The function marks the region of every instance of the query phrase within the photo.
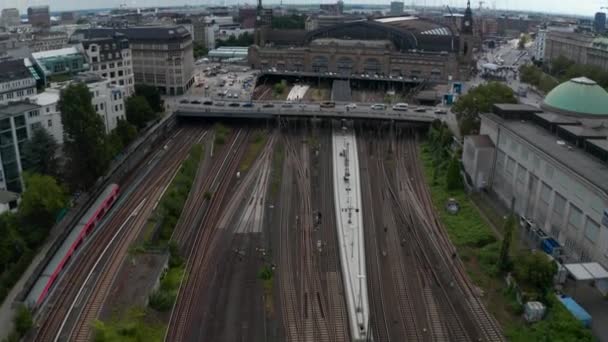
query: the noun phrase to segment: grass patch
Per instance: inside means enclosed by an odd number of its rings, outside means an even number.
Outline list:
[[[144,235],[144,246],[148,248],[156,248],[166,246],[172,234],[180,215],[193,183],[198,167],[203,155],[203,146],[199,144],[195,144],[191,149],[188,157],[182,164],[178,172],[146,224]]]
[[[451,240],[456,247],[468,274],[474,283],[484,291],[483,301],[490,312],[500,323],[509,341],[593,341],[590,330],[584,328],[551,294],[547,296],[548,314],[543,321],[527,325],[521,317],[522,307],[515,301],[513,291],[509,289],[501,277],[497,268],[501,244],[495,236],[493,231],[486,223],[463,189],[447,192],[446,187],[446,168],[436,168],[433,162],[429,144],[423,144],[421,155],[424,176],[431,192],[433,202],[446,229]],[[455,198],[461,207],[458,215],[450,215],[443,209],[448,198]],[[433,182],[433,172],[437,172],[437,176]]]
[[[277,195],[280,189],[281,182],[282,176],[282,172],[284,157],[284,150],[283,145],[279,143],[275,145],[274,155],[273,155],[271,176],[270,185],[270,192],[273,197]]]
[[[272,316],[274,312],[273,289],[273,285],[274,281],[273,282],[274,273],[271,267],[265,264],[258,273],[258,278],[260,278],[263,282],[264,304],[265,310],[269,316]]]
[[[159,288],[150,295],[149,302],[150,307],[158,311],[165,312],[170,310],[175,302],[178,293],[181,280],[185,273],[185,268],[183,264],[178,266],[169,268],[161,279]]]
[[[215,139],[214,141],[216,145],[222,145],[226,142],[227,136],[231,133],[231,129],[230,128],[225,126],[220,123],[216,123],[215,126]]]
[[[94,326],[95,333],[94,342],[134,341],[159,342],[163,341],[166,329],[166,326],[147,309],[138,307],[135,307],[128,310],[125,313],[106,322],[99,321],[95,321]]]
[[[262,132],[256,132],[253,136],[243,157],[241,163],[239,167],[239,172],[247,172],[255,160],[261,150],[265,144],[267,140],[267,135]]]

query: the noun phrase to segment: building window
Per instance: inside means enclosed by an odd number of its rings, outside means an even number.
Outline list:
[[[95,45],[91,45],[90,49],[91,51],[92,52],[96,52],[97,50],[97,46]]]
[[[96,103],[95,108],[96,113],[98,110],[99,112],[99,107]]]
[[[98,57],[94,56],[93,58],[92,56],[92,61],[93,63],[97,63],[98,61]]]
[[[107,66],[106,64],[101,64],[101,70],[106,70]]]
[[[118,72],[118,76],[123,76],[124,72],[123,74],[123,70],[119,70]]]
[[[17,96],[19,97],[23,97],[24,95],[24,94],[23,90],[19,90],[21,91],[17,91]]]
[[[117,62],[117,66],[120,67],[124,66],[123,65],[122,61],[118,61],[120,62]]]
[[[599,224],[592,220],[591,218],[587,217],[585,228],[585,236],[591,243],[595,243],[597,240],[599,233]]]
[[[8,92],[10,93],[7,93],[6,97],[8,98],[6,99],[12,99],[14,96],[12,92]]]
[[[111,62],[113,63],[109,63],[109,68],[114,68],[115,67],[115,63]]]
[[[100,109],[103,110],[104,110],[104,105],[102,102],[100,105]]]
[[[122,80],[119,80],[119,85],[124,85],[124,80],[120,79]]]
[[[50,111],[50,107],[46,107],[46,113],[49,113]]]
[[[115,105],[114,111],[117,112],[118,112],[118,105]]]
[[[35,130],[40,128],[42,127],[40,122],[34,122],[36,123],[32,123],[30,126],[31,131],[35,131]]]
[[[575,206],[571,204],[570,205],[570,211],[568,219],[568,228],[571,230],[575,231],[579,229],[581,225],[582,215],[582,211]]]
[[[47,125],[49,128],[52,127],[52,121],[50,118],[47,122]]]
[[[28,117],[30,117],[30,118],[39,116],[39,112],[36,110],[28,112]]]
[[[113,71],[111,72],[110,73],[110,78],[115,78],[115,72]]]

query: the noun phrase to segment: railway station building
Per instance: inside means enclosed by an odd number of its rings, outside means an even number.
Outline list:
[[[324,74],[330,73],[346,77],[366,74],[372,77],[380,76],[416,80],[427,80],[438,83],[446,83],[451,79],[458,79],[465,76],[472,59],[472,51],[476,39],[473,34],[471,11],[469,7],[462,19],[462,27],[459,33],[455,33],[451,28],[430,19],[410,16],[385,17],[344,22],[311,30],[285,30],[273,29],[262,20],[256,32],[255,43],[249,50],[249,63],[252,67],[264,70],[317,73]]]
[[[540,108],[525,105],[495,104],[493,113],[481,114],[481,137],[465,138],[463,161],[466,172],[476,188],[484,188],[509,208],[514,201],[514,210],[536,234],[545,234],[559,242],[563,259],[567,262],[597,262],[608,269],[608,93],[592,80],[583,77],[573,79],[558,86],[547,95]],[[488,148],[493,148],[492,163],[475,163],[475,155],[487,152]],[[479,174],[487,175],[485,182],[479,181]]]

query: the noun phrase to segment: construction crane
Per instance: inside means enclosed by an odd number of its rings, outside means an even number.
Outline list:
[[[455,28],[458,33],[459,35],[460,33],[460,27],[458,23],[456,22],[456,18],[455,18],[451,9],[447,4],[446,7],[449,12],[453,22]]]

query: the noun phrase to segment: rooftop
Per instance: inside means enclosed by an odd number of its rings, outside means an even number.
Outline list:
[[[608,117],[608,93],[594,81],[585,77],[578,77],[570,80],[559,85],[549,92],[541,105],[541,108],[561,114],[586,117]]]
[[[11,60],[3,62],[0,62],[0,82],[4,82],[32,77],[27,67],[26,67],[23,59],[16,60]]]
[[[76,54],[80,54],[76,47],[72,46],[70,47],[54,50],[44,51],[32,53],[32,57],[37,60],[42,59],[71,55]]]
[[[392,46],[392,42],[388,40],[363,40],[347,39],[325,38],[320,38],[312,41],[310,45],[324,46],[333,45],[345,47],[356,47],[379,48],[386,48]]]
[[[168,40],[177,38],[182,39],[190,37],[190,33],[182,26],[174,26],[170,27],[162,26],[145,26],[141,27],[134,27],[122,29],[118,29],[118,31],[124,33],[128,39],[133,40],[151,40],[155,41],[162,40]]]
[[[34,96],[30,97],[31,101],[41,106],[45,106],[59,102],[60,95],[58,93],[54,92],[45,91]]]
[[[600,161],[589,154],[575,148],[570,149],[566,146],[556,143],[560,139],[547,130],[528,121],[514,120],[507,120],[503,119],[496,114],[482,114],[487,118],[500,124],[507,129],[513,134],[526,141],[552,158],[556,164],[561,164],[567,168],[572,170],[606,193],[608,193],[608,165]]]
[[[14,115],[22,113],[26,111],[27,111],[39,108],[39,106],[35,104],[27,102],[21,101],[23,102],[15,102],[3,105],[0,105],[0,116],[10,115]]]
[[[601,150],[608,152],[608,139],[604,138],[605,139],[589,139],[585,140],[590,144],[593,145]]]

